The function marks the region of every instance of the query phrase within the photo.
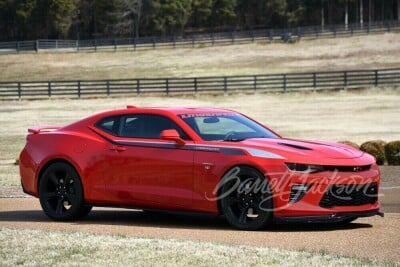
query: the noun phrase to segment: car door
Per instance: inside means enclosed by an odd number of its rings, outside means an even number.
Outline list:
[[[109,172],[105,180],[106,191],[110,193],[118,202],[123,204],[148,206],[156,208],[171,208],[184,207],[192,203],[193,183],[193,165],[194,151],[186,148],[193,142],[187,140],[185,145],[178,145],[174,142],[160,139],[160,132],[167,129],[176,129],[184,139],[188,139],[182,130],[171,120],[163,116],[150,114],[136,114],[119,117],[118,137],[113,138],[109,153],[109,168],[113,172]]]

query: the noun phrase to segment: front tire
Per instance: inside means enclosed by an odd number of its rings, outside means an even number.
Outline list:
[[[223,178],[223,185],[220,191],[220,203],[222,212],[230,224],[236,228],[242,230],[259,230],[264,228],[271,223],[273,214],[272,192],[269,185],[268,181],[261,173],[254,169],[246,166],[238,166],[229,171]]]
[[[40,203],[45,214],[50,218],[57,221],[64,221],[75,220],[87,215],[90,212],[92,207],[84,205],[83,189],[81,181],[79,176],[75,169],[69,164],[62,162],[58,162],[50,165],[43,173],[40,178],[39,187],[39,195]]]

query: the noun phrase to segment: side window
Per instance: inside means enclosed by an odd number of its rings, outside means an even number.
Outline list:
[[[103,119],[97,123],[96,122],[96,127],[108,133],[113,135],[117,135],[118,133],[119,117],[110,117]]]
[[[142,138],[159,139],[162,131],[168,129],[176,129],[180,135],[182,139],[187,140],[189,139],[187,135],[184,132],[176,123],[165,117],[157,115],[145,114],[136,114],[132,115],[121,116],[120,129],[119,136],[123,137]]]

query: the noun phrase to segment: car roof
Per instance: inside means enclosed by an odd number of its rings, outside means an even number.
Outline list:
[[[74,127],[74,125],[83,123],[84,124],[92,124],[101,119],[110,116],[116,116],[123,115],[144,113],[145,114],[157,114],[166,116],[187,115],[191,115],[195,114],[198,116],[204,115],[205,116],[211,116],[215,114],[219,114],[236,113],[235,111],[224,109],[217,108],[187,107],[138,107],[129,105],[122,109],[117,109],[105,111],[89,116],[69,125],[64,127]]]
[[[128,111],[128,112],[132,111],[133,113],[143,111],[149,111],[162,112],[160,113],[166,112],[178,115],[181,114],[200,114],[221,113],[235,113],[237,112],[231,110],[219,108],[203,107],[139,107],[128,105],[125,110],[119,110],[122,111]]]

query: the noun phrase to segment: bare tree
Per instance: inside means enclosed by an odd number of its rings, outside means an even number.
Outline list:
[[[321,0],[321,27],[323,28],[325,25],[325,8],[324,6],[325,0]]]
[[[397,0],[397,16],[399,22],[400,20],[400,0]]]
[[[368,21],[369,25],[371,24],[372,20],[372,8],[373,10],[372,4],[372,0],[369,0],[368,15]]]
[[[348,21],[349,23],[348,18],[349,18],[348,11],[348,0],[345,0],[345,26],[347,29],[348,25]]]
[[[117,21],[112,27],[115,34],[127,34],[127,32],[131,36],[139,37],[140,23],[142,8],[143,4],[143,0],[118,0],[116,6],[116,11],[111,14],[116,17]]]

